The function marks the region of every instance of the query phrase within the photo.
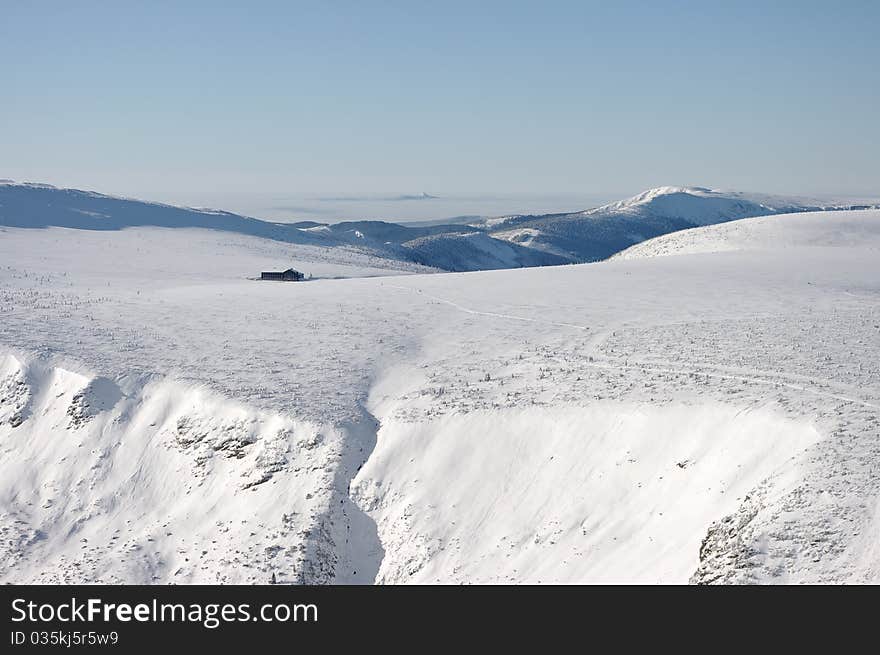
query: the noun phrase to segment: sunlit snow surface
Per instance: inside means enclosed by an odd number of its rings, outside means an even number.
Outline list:
[[[419,268],[348,252],[193,229],[137,228],[108,232],[0,228],[0,578],[4,581],[267,582],[273,574],[281,582],[880,582],[880,211],[780,215],[681,232],[648,242],[607,263],[477,273],[413,275]],[[320,278],[303,283],[258,282],[259,271],[291,266]]]

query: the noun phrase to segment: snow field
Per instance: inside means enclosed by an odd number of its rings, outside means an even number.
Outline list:
[[[875,247],[880,211],[774,216],[726,251],[580,265],[480,273],[319,280],[303,284],[266,284],[243,279],[242,272],[277,259],[249,259],[265,245],[241,236],[227,243],[212,232],[181,230],[138,229],[109,233],[11,229],[0,232],[0,524],[3,534],[0,579],[6,581],[263,582],[274,572],[279,580],[321,582],[496,581],[849,582],[878,580],[877,544],[880,489],[880,262]],[[758,218],[679,234],[683,244],[700,238],[730,240]],[[357,274],[350,261],[324,261],[326,278]]]

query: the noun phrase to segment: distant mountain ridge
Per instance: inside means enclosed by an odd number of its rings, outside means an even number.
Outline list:
[[[657,187],[627,199],[580,212],[538,216],[516,216],[492,222],[490,232],[493,237],[510,241],[559,256],[572,262],[596,261],[607,258],[639,242],[675,231],[741,219],[775,214],[857,208],[851,205],[826,205],[813,201],[756,194],[716,191],[701,187]]]
[[[34,183],[17,183],[0,181],[0,226],[23,228],[59,227],[92,230],[116,230],[133,227],[198,228],[226,231],[285,242],[354,249],[390,259],[414,262],[448,271],[465,271],[540,266],[599,261],[644,240],[680,230],[758,216],[797,212],[861,208],[866,206],[840,205],[827,206],[811,201],[737,192],[723,192],[700,187],[656,187],[625,200],[574,213],[512,216],[478,220],[468,224],[405,225],[381,221],[351,221],[334,224],[305,221],[297,223],[271,222],[219,210],[186,208]]]

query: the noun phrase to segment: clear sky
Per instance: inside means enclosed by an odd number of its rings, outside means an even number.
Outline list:
[[[591,193],[633,192],[651,186],[689,184],[768,192],[877,194],[880,190],[880,1],[592,2],[377,2],[165,2],[0,0],[0,177],[46,182],[145,197],[160,193],[274,192]]]

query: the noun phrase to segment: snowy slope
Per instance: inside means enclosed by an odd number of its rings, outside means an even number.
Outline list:
[[[821,212],[781,217],[771,216],[732,222],[700,229],[692,229],[669,234],[638,244],[614,256],[614,259],[632,259],[679,254],[689,254],[761,249],[766,250],[813,247],[848,247],[880,249],[880,224],[877,220],[880,210],[864,210],[843,212]]]
[[[398,261],[410,262],[408,251],[399,244],[406,241],[447,230],[445,226],[409,227],[378,221],[350,222],[330,226],[312,222],[290,223],[268,222],[223,211],[177,207],[73,189],[61,189],[45,184],[0,183],[0,226],[27,228],[63,227],[81,230],[110,231],[142,227],[159,227],[181,229],[198,228],[286,243],[353,251],[364,256],[392,260],[386,267],[399,268]]]
[[[740,499],[765,478],[784,466],[791,456],[815,444],[821,436],[809,421],[790,420],[771,408],[760,407],[747,411],[721,403],[690,405],[597,401],[588,407],[518,408],[503,412],[484,410],[419,424],[391,422],[379,433],[380,447],[357,478],[354,497],[377,521],[387,553],[378,575],[381,582],[450,582],[473,583],[512,582],[681,583],[697,568],[699,542],[711,521],[735,510]],[[405,490],[405,501],[391,494]]]
[[[4,578],[54,583],[98,579],[108,582],[267,583],[272,571],[297,572],[283,581],[321,580],[325,572],[308,568],[307,528],[324,509],[321,495],[333,486],[333,471],[315,464],[339,460],[340,436],[317,426],[245,407],[195,387],[144,375],[123,375],[111,379],[89,372],[6,355],[0,362],[5,408],[15,413],[2,429],[5,455],[0,460],[0,474],[4,480],[2,517]]]
[[[633,259],[582,265],[467,273],[336,279],[374,268],[374,260],[317,261],[325,249],[303,251],[324,278],[295,285],[248,280],[244,270],[296,256],[273,241],[250,236],[227,242],[204,230],[130,229],[115,231],[0,229],[0,578],[4,581],[264,581],[269,577],[296,582],[600,582],[833,582],[880,581],[880,476],[880,262],[876,248],[880,211],[768,217],[783,247]]]
[[[465,232],[461,233],[448,233],[423,237],[406,242],[402,245],[411,253],[410,257],[413,261],[430,265],[442,262],[442,269],[449,271],[467,271],[556,265],[568,263],[568,259],[517,244],[507,240],[495,238],[482,232]]]

